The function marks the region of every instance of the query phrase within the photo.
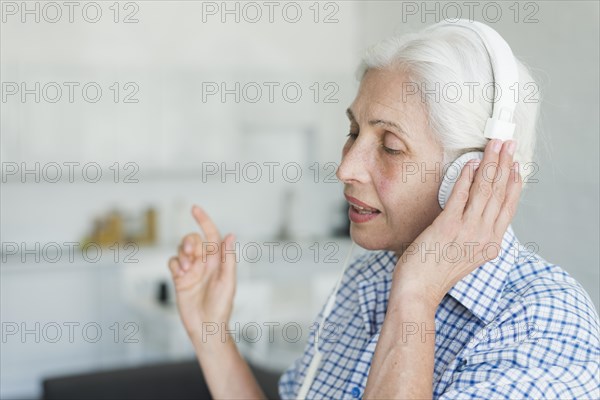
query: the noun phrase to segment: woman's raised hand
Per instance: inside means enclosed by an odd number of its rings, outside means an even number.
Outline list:
[[[472,272],[479,266],[497,257],[502,245],[502,238],[515,214],[522,187],[522,180],[518,170],[518,164],[512,161],[516,145],[514,141],[503,142],[495,139],[490,141],[486,147],[483,159],[477,168],[477,161],[471,160],[463,169],[453,189],[445,208],[427,229],[423,231],[404,252],[400,258],[394,272],[392,294],[397,296],[423,300],[429,308],[435,310],[446,293],[460,280]]]
[[[234,252],[234,234],[229,234],[223,240],[216,226],[206,212],[198,206],[192,206],[192,214],[201,229],[203,236],[199,233],[190,233],[183,238],[178,248],[178,255],[168,261],[175,287],[177,304],[180,316],[188,334],[193,341],[201,336],[206,324],[218,325],[218,329],[224,329],[230,319],[236,287],[236,256]],[[215,329],[211,327],[211,333]]]

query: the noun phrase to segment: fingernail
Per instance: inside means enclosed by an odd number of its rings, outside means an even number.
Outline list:
[[[184,251],[187,253],[191,253],[192,249],[192,247],[191,243],[187,242],[186,242],[184,247]]]
[[[514,155],[516,147],[516,142],[513,140],[512,142],[511,140],[508,146],[508,152],[510,156]]]
[[[495,153],[499,154],[500,150],[502,146],[502,141],[498,139],[493,139],[492,147],[492,151]]]

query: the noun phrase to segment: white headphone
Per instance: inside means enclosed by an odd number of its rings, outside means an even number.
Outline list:
[[[501,93],[509,94],[511,84],[518,82],[518,72],[516,62],[509,46],[496,31],[486,25],[477,22],[465,20],[460,20],[455,23],[444,23],[440,25],[453,25],[470,29],[478,34],[482,40],[487,50],[492,66],[494,81],[501,89]],[[515,126],[512,122],[514,111],[516,105],[509,95],[499,96],[494,95],[493,113],[486,123],[484,134],[486,138],[498,138],[504,140],[512,138]],[[351,247],[346,257],[341,275],[337,282],[336,286],[325,307],[321,323],[316,333],[314,343],[314,354],[301,387],[298,394],[298,399],[305,399],[313,382],[322,358],[322,354],[319,350],[318,343],[323,326],[334,305],[337,293],[350,259],[355,244],[353,241]],[[439,191],[438,198],[441,207],[443,208],[462,169],[468,160],[475,158],[483,159],[483,152],[469,152],[457,158],[447,169]]]
[[[507,140],[512,139],[516,125],[512,122],[516,105],[514,97],[509,95],[512,85],[519,82],[518,67],[510,47],[502,37],[492,28],[484,24],[475,21],[461,20],[454,23],[444,22],[439,25],[452,25],[469,29],[478,34],[486,48],[491,63],[494,82],[494,88],[498,87],[500,94],[495,92],[492,116],[488,118],[483,134],[485,138]],[[475,158],[481,160],[484,152],[470,152],[462,155],[449,165],[445,172],[438,194],[438,201],[443,210],[454,185],[460,175],[461,170],[468,161]]]

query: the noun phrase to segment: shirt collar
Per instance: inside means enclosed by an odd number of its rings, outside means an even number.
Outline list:
[[[496,311],[510,271],[515,263],[515,256],[513,250],[517,248],[517,240],[511,226],[509,226],[503,237],[500,253],[496,258],[487,262],[465,277],[461,280],[447,293],[460,303],[478,318],[487,324],[491,322],[496,315]]]
[[[509,226],[503,237],[500,253],[495,259],[488,261],[458,282],[446,295],[452,297],[459,302],[480,320],[487,324],[494,320],[496,310],[510,271],[515,262],[515,257],[511,249],[517,248],[517,241],[511,225]],[[359,291],[359,301],[367,329],[372,332],[383,321],[371,321],[376,314],[374,307],[382,307],[387,308],[387,300],[395,266],[398,260],[394,252],[381,250],[375,253],[364,262],[356,275]],[[386,291],[384,298],[371,295],[375,293],[381,293],[382,289]]]

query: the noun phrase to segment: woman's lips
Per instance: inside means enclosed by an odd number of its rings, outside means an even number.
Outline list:
[[[357,223],[363,223],[372,220],[377,217],[381,214],[379,211],[375,212],[368,212],[366,213],[357,211],[357,209],[352,205],[350,205],[348,213],[349,218],[352,222]]]
[[[348,195],[344,194],[346,198],[350,205],[348,213],[349,219],[353,222],[357,223],[361,223],[369,221],[377,217],[381,213],[378,209],[374,208],[363,202],[359,200]]]
[[[353,197],[346,194],[344,194],[345,197],[349,203],[357,208],[357,209],[362,210],[377,212],[381,212],[379,210]]]

